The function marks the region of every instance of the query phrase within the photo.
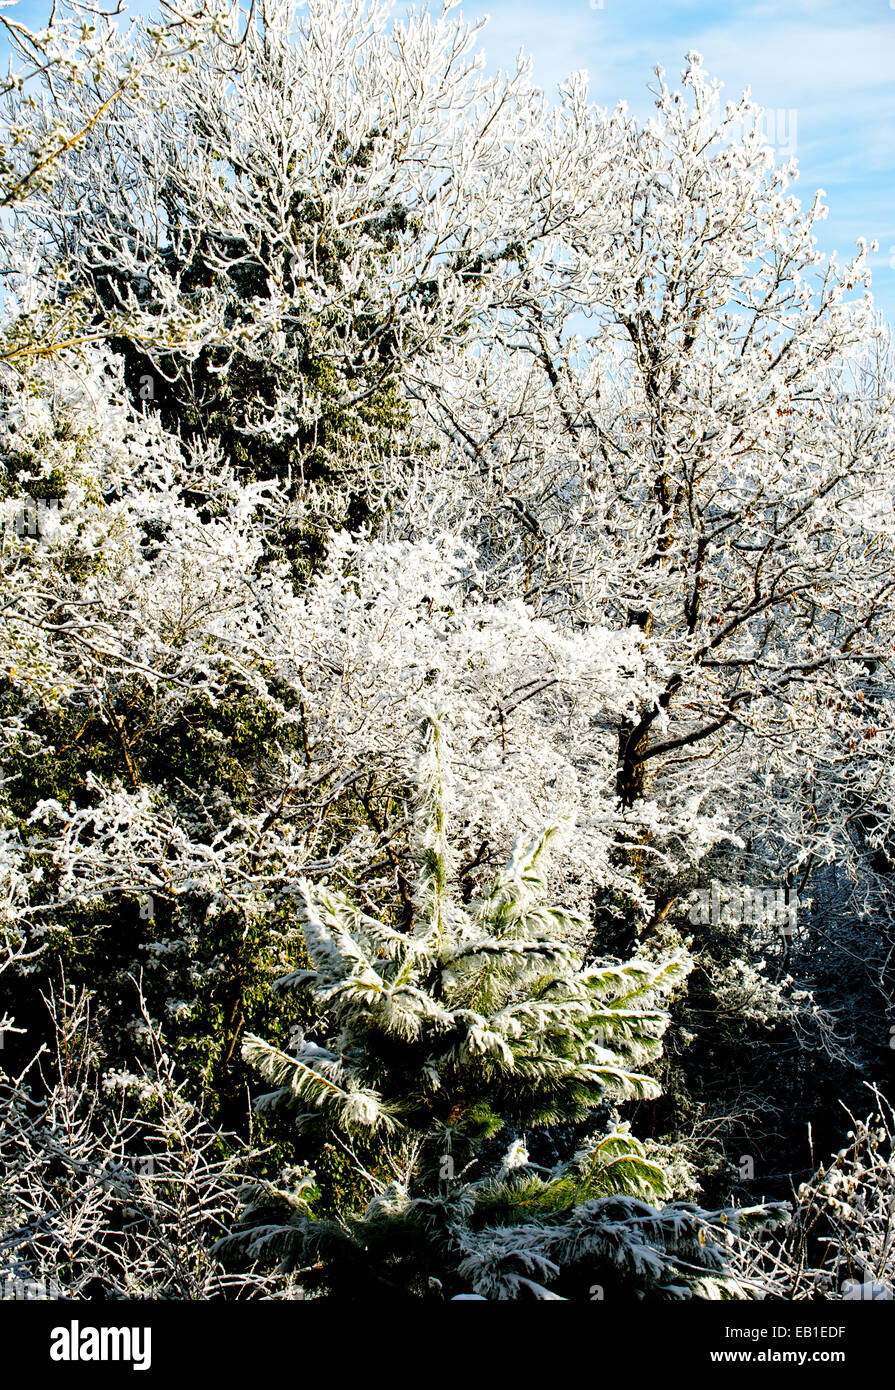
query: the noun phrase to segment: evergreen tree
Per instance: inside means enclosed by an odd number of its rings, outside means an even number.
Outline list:
[[[260,1100],[262,1108],[286,1104],[299,1126],[327,1132],[374,1188],[365,1210],[316,1219],[309,1198],[314,1178],[305,1170],[291,1191],[266,1185],[255,1188],[240,1229],[218,1247],[225,1262],[243,1254],[303,1272],[307,1288],[341,1298],[477,1296],[496,1299],[600,1297],[607,1287],[667,1297],[749,1295],[745,1287],[724,1275],[723,1236],[745,1214],[707,1213],[687,1204],[653,1205],[666,1188],[662,1172],[624,1124],[595,1122],[608,1101],[658,1095],[657,1083],[640,1069],[658,1057],[667,1017],[661,1003],[690,967],[685,955],[585,966],[569,942],[579,925],[565,909],[544,904],[541,861],[558,826],[516,851],[489,891],[464,906],[452,890],[449,771],[443,723],[430,716],[416,773],[414,850],[418,871],[410,930],[403,931],[327,885],[300,884],[304,937],[311,966],[279,981],[281,988],[309,993],[315,1009],[314,1038],[300,1037],[291,1053],[250,1036],[243,1053],[278,1089]],[[525,1140],[530,1130],[583,1124],[583,1143],[548,1169],[530,1162]]]

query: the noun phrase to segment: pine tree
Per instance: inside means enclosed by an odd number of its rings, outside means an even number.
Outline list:
[[[299,885],[304,936],[310,967],[279,981],[280,987],[311,995],[317,1019],[314,1039],[301,1037],[291,1053],[250,1036],[243,1055],[278,1088],[258,1102],[262,1109],[286,1105],[300,1128],[320,1129],[346,1154],[374,1191],[365,1209],[321,1218],[315,1211],[313,1173],[301,1171],[291,1188],[263,1184],[251,1190],[240,1227],[218,1247],[225,1263],[247,1257],[302,1272],[306,1289],[341,1299],[406,1297],[599,1298],[608,1289],[669,1297],[749,1296],[742,1284],[725,1276],[723,1249],[738,1221],[766,1213],[706,1213],[689,1204],[654,1205],[666,1189],[663,1174],[625,1124],[598,1125],[598,1111],[612,1101],[659,1094],[655,1081],[641,1069],[658,1057],[667,1017],[661,1003],[690,967],[683,951],[661,959],[585,965],[569,941],[582,924],[561,907],[544,905],[544,854],[559,825],[517,850],[487,892],[465,905],[455,895],[450,837],[450,769],[443,721],[427,715],[423,749],[416,768],[414,846],[418,871],[410,930],[400,930],[327,885]],[[525,1138],[530,1131],[584,1124],[584,1142],[550,1168],[531,1163]]]

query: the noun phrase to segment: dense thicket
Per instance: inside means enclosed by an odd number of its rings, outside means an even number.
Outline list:
[[[892,1165],[885,1087],[895,986],[891,846],[895,393],[888,333],[872,312],[866,244],[844,265],[817,250],[820,197],[805,208],[791,193],[795,165],[776,166],[749,100],[723,105],[697,54],[688,54],[679,92],[658,71],[652,120],[594,107],[579,74],[549,104],[528,69],[486,77],[472,29],[446,12],[402,17],[366,0],[274,0],[251,9],[215,4],[129,31],[72,12],[38,35],[7,22],[21,66],[8,85],[0,158],[5,307],[0,344],[1,1018],[0,1269],[57,1290],[103,1297],[311,1296],[358,1298],[845,1297],[866,1283],[893,1290]]]

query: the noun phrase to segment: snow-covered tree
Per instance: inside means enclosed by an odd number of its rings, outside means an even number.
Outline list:
[[[395,887],[407,898],[408,811],[414,733],[425,710],[449,710],[457,753],[457,842],[467,892],[508,853],[517,835],[535,835],[545,820],[569,819],[575,830],[554,887],[583,915],[597,886],[636,894],[637,882],[612,862],[623,828],[611,795],[613,723],[645,695],[641,634],[586,627],[565,631],[521,602],[489,602],[476,553],[458,535],[434,535],[429,541],[335,536],[311,586],[296,593],[287,564],[267,553],[267,526],[294,505],[276,479],[247,485],[207,450],[188,449],[128,403],[119,366],[103,355],[57,354],[7,382],[2,455],[6,484],[0,641],[5,678],[5,919],[23,951],[73,952],[85,970],[104,941],[103,990],[113,1011],[135,951],[146,967],[151,1003],[191,1032],[205,1065],[214,1046],[194,1033],[222,1029],[220,1056],[231,1058],[252,993],[289,965],[295,928],[294,883],[305,874],[334,872],[374,902]],[[718,827],[684,814],[652,829],[711,843]],[[54,504],[39,508],[48,487]]]
[[[323,1124],[372,1188],[363,1212],[344,1212],[340,1222],[315,1220],[306,1203],[312,1176],[305,1173],[291,1194],[269,1185],[257,1189],[239,1230],[220,1244],[220,1255],[275,1261],[287,1272],[302,1270],[310,1290],[354,1298],[403,1293],[439,1298],[469,1291],[485,1298],[563,1298],[562,1288],[586,1298],[592,1285],[669,1297],[749,1295],[746,1287],[725,1276],[724,1236],[737,1228],[737,1214],[706,1213],[682,1203],[660,1210],[648,1200],[665,1191],[664,1177],[626,1126],[587,1126],[592,1111],[614,1099],[656,1094],[655,1082],[638,1068],[656,1057],[667,1018],[660,1003],[690,967],[684,956],[585,966],[568,943],[575,925],[563,908],[544,904],[540,867],[554,830],[518,849],[487,892],[465,904],[455,890],[451,836],[451,766],[441,722],[428,719],[415,779],[414,856],[417,867],[410,922],[402,931],[328,886],[301,885],[303,934],[310,966],[280,981],[280,987],[309,992],[314,1024],[290,1051],[247,1037],[244,1055],[278,1088],[258,1105],[287,1104],[299,1128]],[[533,1129],[585,1121],[586,1138],[571,1158],[546,1169],[530,1162],[525,1140]],[[505,1152],[483,1152],[487,1138],[501,1133]]]
[[[726,818],[732,840],[704,863],[702,874],[739,885],[774,883],[802,895],[802,927],[824,933],[795,943],[738,925],[724,941],[706,931],[695,944],[710,977],[729,970],[748,979],[766,959],[806,1006],[795,1039],[841,1060],[841,1045],[819,1025],[817,990],[828,1009],[855,954],[873,964],[848,986],[858,1029],[845,1020],[846,1050],[878,1066],[894,990],[885,844],[890,819],[892,598],[893,374],[887,330],[872,316],[866,246],[844,264],[820,254],[816,231],[826,212],[820,196],[804,208],[793,195],[794,163],[778,167],[760,132],[760,114],[748,98],[724,107],[697,54],[690,54],[678,93],[659,75],[654,119],[643,124],[621,107],[608,115],[591,106],[581,79],[570,80],[555,118],[554,141],[565,153],[565,223],[549,241],[528,248],[524,277],[472,353],[451,349],[411,390],[490,559],[491,592],[524,593],[539,612],[639,629],[650,636],[656,685],[637,713],[617,723],[616,791],[630,809],[678,805]],[[641,934],[687,931],[686,896],[699,881],[683,858],[660,854],[640,814],[626,859],[642,876]],[[599,907],[599,942],[624,951],[633,946],[635,918],[611,898]],[[713,1007],[710,985],[685,1023],[689,1029]]]
[[[505,150],[536,125],[541,109],[524,67],[510,77],[486,78],[473,48],[478,30],[446,13],[393,19],[386,4],[279,1],[243,8],[226,0],[214,8],[200,46],[184,54],[178,70],[150,60],[153,30],[133,47],[147,58],[138,95],[119,99],[94,136],[78,142],[54,168],[55,180],[22,214],[39,248],[35,273],[52,303],[71,304],[123,354],[133,398],[153,402],[167,426],[190,438],[221,440],[232,463],[248,476],[288,479],[313,497],[321,514],[355,526],[381,510],[398,481],[394,465],[412,451],[401,384],[410,364],[446,339],[468,342],[495,269],[506,263],[516,237],[496,210],[502,201],[525,211],[529,171],[518,161],[509,179]],[[82,122],[92,94],[62,73],[54,83],[44,122]],[[308,528],[281,539],[299,558],[321,542]]]

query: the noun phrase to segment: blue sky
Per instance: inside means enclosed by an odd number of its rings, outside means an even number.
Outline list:
[[[652,102],[646,87],[658,62],[676,81],[686,52],[693,47],[703,54],[707,69],[724,82],[723,98],[736,98],[747,85],[768,114],[764,128],[783,159],[795,153],[802,173],[795,191],[808,203],[818,187],[825,189],[831,213],[820,229],[821,248],[847,256],[861,234],[880,243],[872,262],[875,299],[891,323],[895,316],[895,0],[743,0],[739,3],[701,0],[486,0],[481,4],[463,2],[466,18],[491,17],[482,39],[491,67],[512,65],[521,46],[534,57],[534,78],[550,94],[572,70],[587,69],[594,99],[610,107],[623,98],[635,113],[648,114]],[[10,11],[34,26],[44,23],[50,4],[26,0]],[[138,0],[134,10],[153,10],[150,0]]]

